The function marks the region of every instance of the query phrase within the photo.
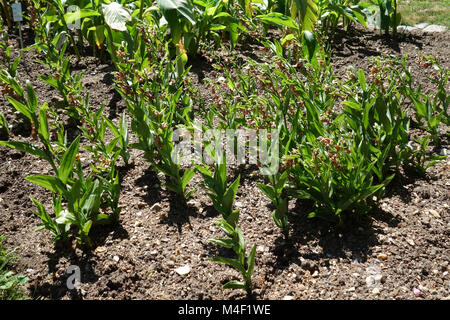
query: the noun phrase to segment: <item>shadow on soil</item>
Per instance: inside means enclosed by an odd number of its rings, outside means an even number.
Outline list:
[[[168,195],[169,207],[170,208],[167,217],[162,220],[162,222],[170,226],[176,225],[179,233],[181,234],[183,230],[183,226],[187,226],[191,229],[190,217],[194,218],[198,216],[197,208],[193,207],[189,205],[178,195],[174,193],[170,192]]]
[[[115,223],[110,225],[94,226],[90,233],[93,246],[79,253],[74,246],[71,246],[66,243],[54,243],[54,249],[46,253],[48,260],[47,262],[49,273],[54,274],[52,283],[45,282],[41,282],[34,286],[32,290],[34,298],[44,297],[53,300],[60,299],[68,294],[71,300],[79,300],[83,299],[80,290],[68,288],[68,284],[74,284],[75,270],[66,270],[69,272],[62,274],[58,274],[58,264],[64,259],[69,261],[70,266],[75,266],[79,268],[81,279],[81,283],[95,283],[99,280],[99,276],[95,273],[94,268],[99,258],[93,253],[96,247],[103,244],[108,236],[112,239],[126,239],[130,237],[127,232],[120,223]]]
[[[357,53],[366,56],[378,56],[382,53],[379,48],[370,49],[366,45],[367,41],[379,41],[382,47],[391,49],[397,53],[401,52],[400,44],[404,42],[410,43],[416,46],[419,50],[423,48],[423,43],[424,39],[422,35],[409,33],[404,33],[398,32],[397,37],[382,34],[378,31],[374,32],[369,30],[364,30],[351,28],[347,31],[340,29],[335,33],[335,36],[331,45],[332,50],[341,56],[350,56]],[[342,54],[343,48],[347,48],[350,52],[349,54]]]
[[[47,253],[49,273],[55,274],[52,283],[44,282],[45,283],[39,282],[32,290],[34,298],[44,297],[53,300],[60,299],[68,294],[72,300],[79,300],[83,298],[78,290],[74,289],[70,290],[67,285],[74,282],[70,277],[75,273],[65,273],[61,275],[56,274],[58,270],[57,266],[61,259],[65,258],[70,261],[70,265],[76,266],[80,268],[81,280],[82,283],[95,283],[99,278],[93,270],[93,266],[96,262],[95,261],[96,257],[89,253],[88,254],[84,254],[80,257],[76,254],[75,249],[60,245],[55,245],[55,249]]]
[[[337,227],[329,222],[319,219],[309,219],[306,215],[302,213],[311,211],[310,204],[305,202],[297,201],[290,217],[291,231],[288,239],[281,236],[275,240],[273,251],[276,258],[275,264],[270,267],[275,271],[279,269],[286,269],[292,264],[298,264],[301,268],[311,272],[318,271],[319,265],[328,266],[330,259],[337,258],[347,259],[360,262],[365,262],[372,253],[372,247],[378,245],[377,234],[382,234],[384,231],[374,226],[373,220],[383,221],[388,225],[392,227],[396,226],[402,220],[379,208],[375,208],[372,212],[370,216],[364,216],[354,221],[350,221],[343,227]],[[313,248],[308,250],[304,248]]]

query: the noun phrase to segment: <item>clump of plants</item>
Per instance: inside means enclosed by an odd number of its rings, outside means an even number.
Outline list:
[[[52,233],[55,241],[68,239],[70,232],[76,232],[78,243],[90,245],[89,233],[92,226],[98,223],[112,222],[117,221],[120,210],[118,203],[120,192],[119,178],[115,168],[115,162],[124,149],[117,146],[120,136],[105,146],[104,139],[104,134],[106,127],[106,122],[102,122],[99,129],[98,122],[101,111],[85,122],[91,126],[83,127],[86,138],[99,143],[87,149],[93,154],[93,161],[90,165],[91,171],[86,172],[79,154],[80,136],[76,137],[71,143],[68,142],[67,133],[55,110],[45,103],[39,108],[38,101],[33,87],[28,82],[27,87],[27,97],[25,105],[10,97],[10,102],[19,112],[29,120],[32,126],[32,138],[40,144],[15,141],[0,141],[0,145],[26,152],[48,163],[53,170],[54,175],[45,175],[39,174],[27,177],[27,180],[49,190],[52,194],[52,206],[53,214],[49,214],[45,206],[36,199],[32,199],[37,208],[36,215],[40,217],[42,224],[37,230],[46,229]]]
[[[239,210],[233,209],[233,204],[240,182],[240,175],[228,186],[227,178],[226,155],[221,156],[217,154],[213,157],[215,160],[214,169],[214,173],[205,165],[196,167],[203,179],[202,187],[206,189],[215,209],[223,216],[216,221],[217,226],[224,232],[227,238],[220,238],[210,239],[210,241],[225,248],[233,250],[236,258],[220,257],[214,257],[209,259],[212,261],[227,264],[239,272],[244,280],[240,281],[233,280],[226,283],[223,287],[225,289],[241,289],[246,291],[250,296],[253,288],[251,279],[254,269],[256,250],[256,245],[253,246],[248,256],[246,254],[246,244],[242,232],[238,226],[239,214]],[[211,149],[210,153],[215,153]]]

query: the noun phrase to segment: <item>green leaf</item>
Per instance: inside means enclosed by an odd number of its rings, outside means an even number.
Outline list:
[[[218,219],[216,222],[216,223],[226,234],[230,235],[234,234],[234,227],[229,224],[225,219]]]
[[[245,289],[245,284],[242,282],[234,280],[228,282],[222,287],[225,289]]]
[[[7,141],[0,141],[0,146],[10,147],[11,148],[29,153],[34,156],[47,161],[51,161],[48,155],[42,150],[28,143],[19,142]]]
[[[256,245],[255,243],[248,257],[248,261],[247,276],[251,276],[253,274],[255,262],[256,250]]]
[[[181,183],[183,191],[186,187],[189,182],[193,177],[195,174],[195,170],[193,168],[189,168],[184,172]]]
[[[76,218],[73,213],[72,213],[67,210],[63,210],[58,214],[56,219],[55,222],[59,224],[73,224],[77,223]]]
[[[67,149],[62,158],[58,172],[58,178],[65,184],[66,184],[71,172],[72,172],[75,159],[75,158],[78,153],[78,152],[80,137],[78,136],[72,143],[70,147]]]
[[[102,46],[106,37],[105,32],[105,26],[103,25],[97,25],[99,26],[92,27],[88,29],[90,33],[91,32],[94,32],[94,37],[97,47],[100,49]]]
[[[258,183],[257,185],[260,190],[272,201],[274,201],[275,200],[277,196],[272,187],[262,184]]]
[[[229,258],[221,257],[212,257],[214,258],[209,258],[210,261],[214,261],[214,262],[226,264],[234,268],[242,274],[244,275],[246,274],[246,270],[244,268],[239,262],[238,260]]]
[[[11,67],[11,71],[12,75],[15,74],[18,66],[19,65],[22,58],[22,54],[20,54],[15,60],[12,66]]]
[[[295,34],[291,34],[293,33],[289,34],[282,38],[280,42],[282,46],[284,46],[286,42],[293,40],[295,38]]]
[[[235,244],[233,240],[231,239],[209,239],[209,241],[226,248],[232,248],[234,245]]]
[[[34,114],[38,107],[38,103],[36,95],[31,83],[28,79],[26,82],[27,97],[29,110],[32,114]]]
[[[98,12],[94,10],[88,9],[82,9],[77,11],[71,12],[69,12],[64,15],[64,17],[66,24],[70,24],[77,20],[92,16],[98,16],[102,15]]]
[[[361,69],[359,69],[358,72],[358,79],[360,84],[363,91],[366,91],[366,79],[364,71]]]
[[[195,189],[190,190],[188,193],[187,192],[184,196],[185,199],[189,199],[197,190]]]
[[[66,188],[64,184],[57,178],[52,176],[46,175],[32,175],[34,176],[29,176],[25,178],[26,180],[43,187],[51,191],[59,194],[63,194],[66,192]]]
[[[44,103],[44,104],[39,111],[39,124],[38,133],[40,136],[41,140],[43,140],[44,144],[49,145],[49,141],[50,135],[48,125],[47,110],[49,109],[47,103]]]
[[[255,17],[266,23],[278,26],[284,26],[293,29],[297,30],[299,29],[297,24],[295,20],[290,17],[278,12],[273,12],[263,15],[259,15]]]
[[[307,30],[303,32],[302,42],[303,48],[304,53],[307,55],[308,60],[313,60],[318,47],[318,43],[316,38],[314,34],[310,31]]]
[[[194,9],[192,5],[186,0],[157,0],[157,3],[169,23],[170,23],[169,19],[167,19],[167,13],[175,11],[179,13],[187,19],[192,25],[196,25],[195,17],[193,9]]]
[[[223,206],[228,212],[227,211],[228,215],[232,209],[232,205],[239,186],[240,178],[240,174],[238,177],[230,186],[226,191],[223,198]]]
[[[35,117],[35,115],[29,110],[28,106],[25,105],[11,97],[7,97],[8,101],[12,104],[15,109],[21,113],[31,121],[34,121]]]
[[[302,29],[303,30],[313,31],[313,27],[316,22],[318,18],[318,8],[314,0],[295,0],[296,6],[298,10],[299,18],[299,22]]]
[[[58,90],[58,82],[54,77],[46,75],[40,75],[39,78],[54,88]]]
[[[88,220],[84,225],[82,229],[83,233],[86,235],[88,234],[92,226],[92,220]]]
[[[275,186],[278,192],[281,193],[281,192],[284,188],[285,185],[288,179],[288,171],[284,171],[279,178],[279,179]]]

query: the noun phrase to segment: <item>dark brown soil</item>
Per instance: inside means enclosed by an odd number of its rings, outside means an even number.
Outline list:
[[[99,227],[91,231],[95,246],[91,251],[84,251],[74,246],[55,246],[48,231],[33,231],[41,223],[33,213],[35,209],[30,197],[49,203],[50,194],[23,179],[29,174],[50,172],[45,163],[37,161],[30,155],[0,147],[0,234],[6,235],[6,245],[17,248],[18,259],[15,270],[30,277],[27,287],[30,297],[39,299],[246,299],[245,293],[234,290],[223,290],[222,285],[231,279],[238,279],[239,275],[227,266],[209,262],[207,258],[222,253],[207,240],[221,235],[214,222],[218,217],[205,193],[200,189],[185,206],[162,186],[162,178],[151,171],[139,151],[132,150],[131,166],[121,168],[121,216],[119,225]],[[450,160],[445,160],[428,170],[427,179],[403,174],[395,178],[379,208],[359,226],[350,226],[344,230],[335,228],[320,220],[306,219],[301,204],[291,201],[289,219],[293,227],[290,239],[286,241],[272,220],[270,202],[256,186],[260,179],[253,167],[243,168],[235,206],[241,210],[240,227],[243,231],[248,246],[258,244],[254,278],[256,299],[282,299],[290,295],[294,299],[450,299],[450,213]],[[369,70],[368,57],[393,54],[400,56],[407,53],[412,75],[425,88],[429,87],[425,72],[415,62],[420,55],[437,56],[445,69],[450,67],[450,32],[431,34],[417,32],[400,35],[398,41],[389,40],[371,31],[354,31],[339,35],[334,46],[333,66],[341,75],[349,65]],[[112,66],[86,56],[75,69],[84,71],[84,90],[90,93],[92,106],[106,105],[105,111],[111,119],[118,119],[125,107],[123,100],[114,90]],[[36,88],[40,102],[52,101],[58,94],[37,77],[46,70],[34,61],[39,58],[33,50],[24,53],[19,71],[23,81],[30,80]],[[200,60],[193,63],[191,78],[193,85],[204,87],[201,91],[208,93],[204,79],[216,80],[219,75],[207,61]],[[10,139],[26,141],[30,139],[4,101],[0,99],[0,108],[14,125]],[[79,266],[81,271],[81,290],[68,290],[66,271],[70,265]],[[257,45],[246,45],[238,54],[244,58],[257,56],[260,49]],[[184,265],[190,265],[191,272],[183,277],[173,270]],[[196,176],[190,185],[194,186],[201,180]],[[449,148],[447,139],[442,148]]]

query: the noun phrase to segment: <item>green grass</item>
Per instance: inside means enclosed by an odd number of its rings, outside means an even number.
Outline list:
[[[426,1],[410,0],[401,0],[399,4],[400,11],[402,15],[402,24],[409,25],[413,25],[426,22],[432,24],[443,25],[450,29],[450,0],[430,0]]]

